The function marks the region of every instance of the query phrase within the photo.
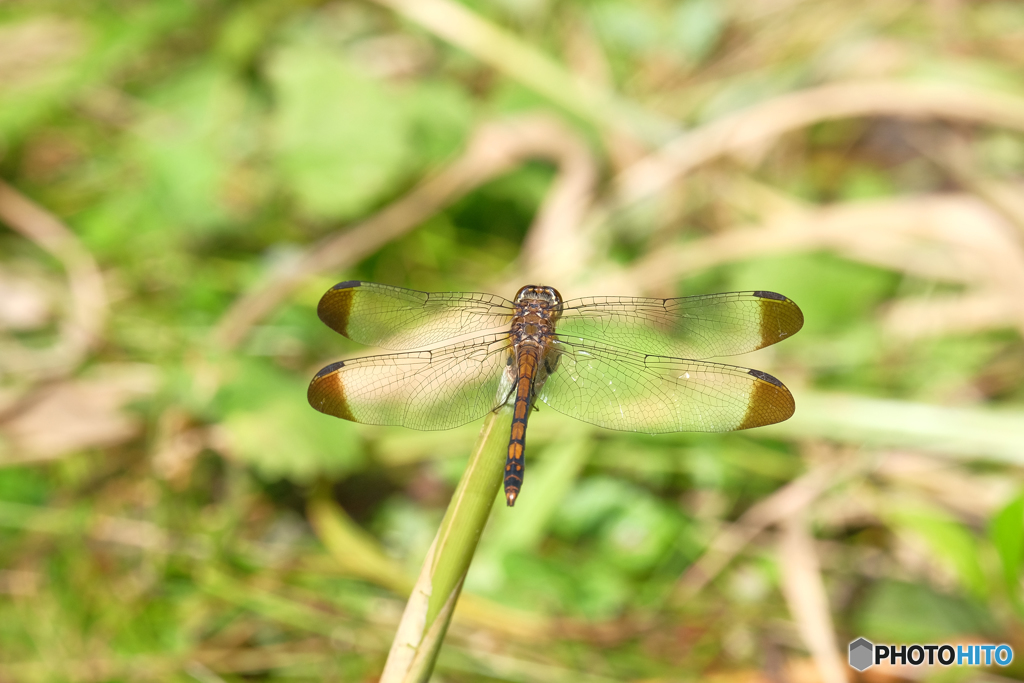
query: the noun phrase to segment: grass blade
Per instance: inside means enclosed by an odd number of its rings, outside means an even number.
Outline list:
[[[416,683],[428,680],[479,539],[497,495],[505,457],[512,416],[512,406],[505,406],[487,416],[463,476],[454,494],[436,537],[429,550],[419,577],[407,604],[381,677],[380,683]]]

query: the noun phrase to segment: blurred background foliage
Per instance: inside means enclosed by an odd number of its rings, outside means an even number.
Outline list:
[[[530,280],[557,286],[566,297],[600,294],[675,296],[738,289],[778,290],[801,304],[807,327],[787,343],[732,361],[772,372],[793,388],[798,412],[788,423],[743,434],[643,436],[592,429],[542,409],[530,422],[529,473],[517,508],[495,507],[434,677],[440,681],[843,681],[846,643],[860,635],[876,642],[1006,642],[1024,652],[1020,572],[1024,553],[1024,184],[1024,6],[1011,0],[613,0],[231,1],[0,1],[0,681],[377,680],[408,591],[464,465],[478,425],[437,433],[362,427],[319,415],[305,404],[305,385],[320,366],[362,350],[319,323],[316,300],[334,282],[356,278],[427,290],[513,291]],[[871,668],[864,679],[994,680],[1024,676],[1017,662],[999,670]]]

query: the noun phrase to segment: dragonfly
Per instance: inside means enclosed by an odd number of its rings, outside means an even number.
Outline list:
[[[781,381],[766,372],[704,360],[753,351],[784,340],[802,329],[803,313],[791,299],[771,291],[735,292],[662,299],[615,296],[582,297],[565,301],[553,286],[524,285],[511,301],[494,294],[466,292],[424,292],[364,281],[345,281],[329,289],[318,303],[318,317],[330,328],[356,342],[398,352],[338,361],[315,374],[308,389],[308,402],[318,411],[357,423],[403,426],[424,431],[456,428],[510,403],[513,407],[503,483],[507,506],[514,506],[523,482],[526,427],[537,399],[559,413],[605,428],[654,434],[686,431],[725,432],[769,425],[788,419],[795,411],[794,397]]]

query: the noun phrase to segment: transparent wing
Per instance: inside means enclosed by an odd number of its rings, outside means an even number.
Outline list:
[[[322,369],[313,379],[308,390],[308,402],[316,409],[327,414],[362,423],[380,425],[399,425],[422,430],[450,429],[482,417],[505,401],[513,386],[515,363],[509,335],[505,333],[477,338],[466,342],[430,350],[364,357],[332,364]]]
[[[683,431],[722,432],[761,426],[783,421],[793,414],[795,405],[792,395],[781,382],[766,373],[734,366],[645,354],[616,348],[587,340],[558,335],[550,347],[549,366],[557,361],[538,394],[539,398],[555,410],[580,420],[610,429],[651,433],[662,433]]]
[[[431,293],[360,281],[348,281],[337,284],[320,299],[317,314],[325,324],[348,338],[363,344],[398,350],[428,346],[462,334],[510,327],[514,304],[501,297],[483,293]]]
[[[668,299],[620,297],[589,297],[566,301],[555,330],[560,334],[594,340],[650,354],[699,359],[745,353],[776,343],[796,333],[803,325],[803,313],[793,301],[772,291],[726,293]]]

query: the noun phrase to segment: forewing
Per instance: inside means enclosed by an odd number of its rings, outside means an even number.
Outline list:
[[[504,402],[513,386],[514,364],[508,333],[481,337],[462,343],[430,350],[372,356],[335,363],[323,368],[313,379],[308,390],[308,402],[319,411],[356,422],[379,425],[398,425],[423,430],[451,429],[481,417]]]
[[[800,330],[803,324],[803,313],[792,300],[774,292],[757,291],[753,292],[735,292],[667,299],[621,297],[589,297],[566,301],[556,327],[557,333],[597,341],[650,354],[700,359],[745,353],[782,341]]]
[[[793,397],[783,384],[767,373],[735,366],[638,353],[578,338],[567,339],[560,334],[552,343],[549,358],[558,361],[539,392],[539,398],[556,410],[577,419],[609,429],[653,433],[688,431],[721,432],[757,427],[783,421],[793,414],[795,407]]]
[[[363,344],[398,350],[429,346],[462,334],[510,327],[513,304],[500,296],[482,293],[450,292],[431,293],[360,281],[341,282],[323,295],[318,306],[318,315],[325,324],[348,338]]]

